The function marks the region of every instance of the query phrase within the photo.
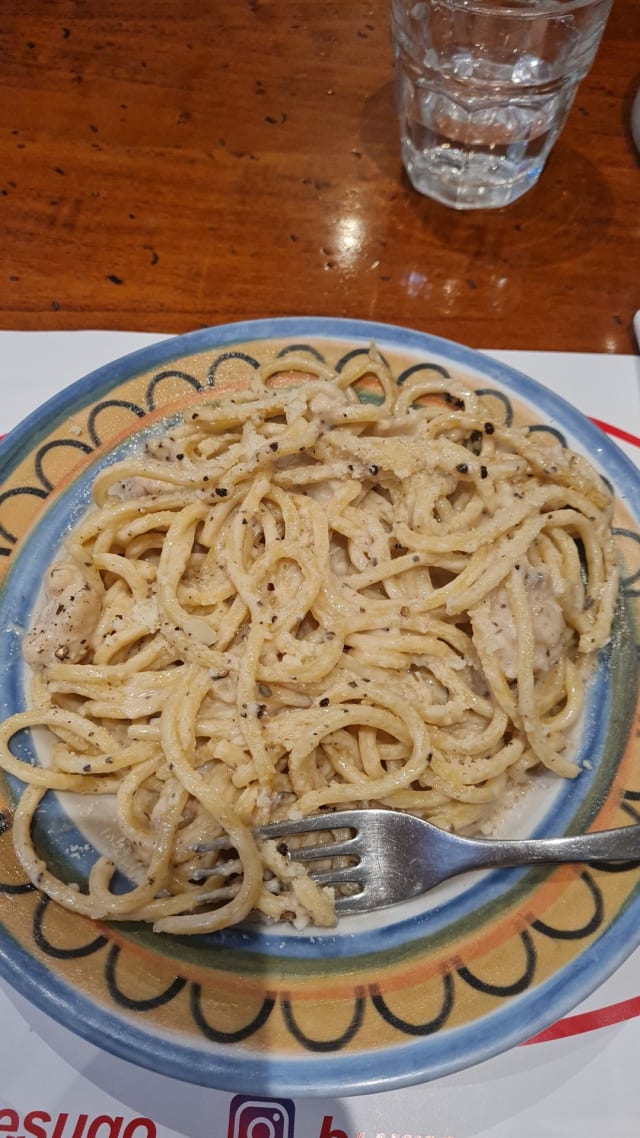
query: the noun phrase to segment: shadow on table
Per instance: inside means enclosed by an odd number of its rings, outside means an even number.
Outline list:
[[[567,1134],[594,1134],[606,1120],[615,1138],[638,1138],[635,1086],[629,1076],[629,1057],[637,1047],[637,1028],[633,1022],[553,1042],[516,1047],[504,1054],[431,1083],[357,1099],[295,1098],[295,1126],[289,1129],[289,1138],[347,1138],[419,1134],[536,1138],[542,1133]],[[94,1116],[123,1114],[121,1107],[188,1138],[227,1138],[227,1134],[275,1134],[272,1123],[241,1117],[242,1126],[230,1127],[235,1096],[160,1076],[106,1053],[84,1042],[7,988],[12,1003],[38,1037],[31,1050],[31,1073],[39,1091],[39,1107],[56,1105],[43,1099],[43,1085],[52,1087],[64,1112],[87,1110]],[[38,1051],[46,1045],[54,1053],[38,1075]]]
[[[6,994],[20,1015],[39,1038],[70,1070],[54,1082],[61,1102],[44,1104],[69,1111],[89,1109],[97,1115],[117,1116],[124,1106],[141,1118],[148,1118],[158,1127],[168,1128],[187,1138],[226,1138],[227,1134],[239,1135],[266,1135],[308,1138],[355,1138],[357,1127],[352,1108],[343,1101],[327,1098],[306,1098],[302,1087],[300,1094],[284,1096],[268,1086],[268,1059],[262,1071],[255,1071],[259,1092],[239,1095],[184,1082],[147,1070],[98,1048],[80,1038],[7,987]],[[31,1055],[35,1087],[37,1080],[37,1043]],[[114,1101],[100,1101],[95,1094],[96,1088]],[[51,1075],[47,1063],[46,1074]]]
[[[592,246],[606,241],[614,208],[611,190],[601,169],[560,137],[536,186],[510,206],[495,210],[456,211],[417,193],[411,186],[401,164],[392,83],[386,83],[364,99],[361,112],[359,144],[363,152],[378,168],[391,188],[387,203],[387,216],[381,215],[381,223],[388,232],[406,230],[408,212],[417,225],[416,233],[456,253],[496,265],[517,261],[519,267],[535,267],[572,260],[587,253]]]
[[[633,138],[631,127],[631,122],[632,108],[636,97],[640,91],[640,71],[638,71],[630,81],[625,91],[621,107],[621,127],[628,145],[634,156],[637,166],[640,167],[640,149],[637,148]]]

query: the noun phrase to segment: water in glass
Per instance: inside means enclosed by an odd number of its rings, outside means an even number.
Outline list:
[[[396,84],[403,162],[414,188],[455,208],[501,207],[510,203],[535,184],[569,112],[578,84],[592,62],[610,7],[610,0],[511,0],[509,5],[493,0],[428,0],[412,4],[407,0],[392,0],[392,22],[396,69]],[[569,10],[580,3],[578,14]]]

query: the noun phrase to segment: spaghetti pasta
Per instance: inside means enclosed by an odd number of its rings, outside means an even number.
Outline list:
[[[341,807],[375,805],[414,812],[452,830],[478,827],[509,791],[545,768],[566,779],[579,773],[571,758],[571,730],[580,718],[587,667],[609,638],[618,585],[610,491],[585,459],[539,433],[493,421],[490,401],[463,382],[429,371],[412,373],[400,388],[374,346],[337,372],[303,354],[263,364],[247,387],[195,406],[164,437],[146,442],[144,451],[101,470],[93,485],[94,506],[68,537],[65,552],[49,571],[44,603],[23,645],[33,676],[29,707],[0,727],[0,766],[27,785],[14,811],[15,851],[32,882],[61,904],[95,918],[151,921],[157,931],[186,935],[222,929],[257,911],[272,920],[334,924],[333,895],[252,831],[267,822]],[[97,857],[85,889],[58,877],[36,850],[34,817],[48,791],[107,797],[116,804],[118,846],[127,850],[129,885],[113,888],[119,856],[112,850]],[[14,755],[10,742],[21,729],[44,726],[55,739],[47,763],[32,766]]]

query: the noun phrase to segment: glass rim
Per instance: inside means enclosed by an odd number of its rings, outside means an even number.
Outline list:
[[[547,16],[562,17],[571,12],[590,7],[611,7],[614,0],[528,0],[520,0],[520,4],[514,0],[458,0],[437,0],[437,2],[451,8],[476,14],[516,16],[520,18],[533,19]]]

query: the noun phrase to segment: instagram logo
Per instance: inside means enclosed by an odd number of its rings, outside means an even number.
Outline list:
[[[251,1096],[236,1095],[230,1104],[228,1138],[294,1138],[294,1128],[295,1107],[293,1101],[286,1099],[255,1098]]]

